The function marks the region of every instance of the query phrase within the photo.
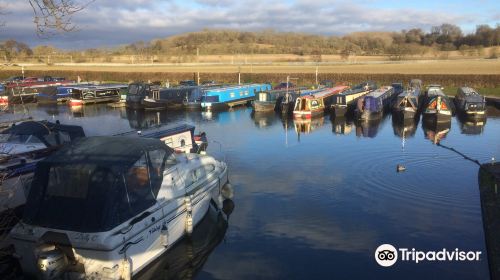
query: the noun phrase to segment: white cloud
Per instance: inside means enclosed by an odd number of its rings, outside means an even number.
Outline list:
[[[343,34],[356,31],[395,31],[416,27],[427,29],[431,26],[447,22],[458,24],[471,24],[471,19],[483,20],[485,15],[479,17],[472,11],[460,14],[447,10],[441,10],[394,8],[375,8],[368,6],[372,1],[352,3],[343,1],[309,1],[301,0],[292,2],[284,1],[271,3],[262,0],[222,1],[206,0],[182,1],[166,0],[162,1],[144,0],[126,0],[122,1],[102,0],[95,0],[73,18],[80,31],[73,34],[55,37],[45,42],[68,47],[70,40],[80,41],[87,47],[98,47],[104,45],[116,45],[141,40],[149,40],[189,31],[194,31],[206,28],[231,28],[245,30],[258,30],[270,28],[280,31],[308,32],[319,34]],[[3,28],[1,36],[25,41],[32,44],[42,43],[35,36],[31,10],[26,0],[13,2],[0,0],[0,5],[11,13],[3,16],[6,24]],[[490,18],[498,18],[497,11],[491,11]],[[86,3],[86,0],[78,0],[78,3]]]

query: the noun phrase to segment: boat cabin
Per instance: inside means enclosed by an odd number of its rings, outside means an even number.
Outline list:
[[[24,223],[49,228],[87,233],[92,232],[102,232],[110,230],[144,211],[156,203],[156,199],[163,179],[163,171],[175,164],[175,157],[172,150],[157,139],[120,137],[83,137],[40,162],[36,171],[27,201],[24,215],[22,219]]]
[[[85,136],[83,129],[79,126],[69,125],[62,125],[57,122],[53,123],[46,121],[28,121],[15,125],[14,125],[0,133],[0,151],[5,154],[12,155],[38,151],[56,147],[72,141],[78,138]]]

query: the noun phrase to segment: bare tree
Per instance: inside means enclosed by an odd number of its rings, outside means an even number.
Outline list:
[[[82,4],[78,4],[73,0],[27,0],[32,8],[34,15],[34,21],[38,35],[43,37],[52,35],[58,32],[70,32],[76,30],[76,26],[72,22],[72,16],[76,13],[82,10],[90,3],[95,0],[89,0]]]
[[[75,1],[79,0],[27,0],[33,11],[34,21],[36,28],[37,34],[42,37],[46,37],[59,32],[70,32],[76,30],[76,26],[72,22],[72,16],[76,13],[82,10],[89,4],[95,0],[86,0],[80,4]],[[0,7],[0,19],[6,14],[8,13],[5,7]],[[5,21],[1,20],[0,21],[0,27],[5,25]]]

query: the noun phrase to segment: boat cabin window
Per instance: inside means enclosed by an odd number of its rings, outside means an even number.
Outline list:
[[[318,101],[316,100],[312,100],[311,102],[311,106],[314,107],[318,107],[319,105]]]
[[[151,164],[150,175],[150,179],[152,187],[152,191],[155,197],[156,198],[162,183],[163,177],[163,171],[165,167],[166,161],[167,159],[165,150],[153,150],[148,152]]]
[[[128,170],[125,175],[128,195],[131,209],[133,215],[138,214],[151,206],[156,202],[154,193],[151,185],[150,176],[150,170],[145,154],[140,159],[135,162]]]
[[[176,159],[175,154],[171,153],[173,154],[170,154],[166,160],[165,166],[165,170],[166,169],[170,168],[176,165],[177,164],[177,160]]]
[[[109,230],[131,218],[132,214],[129,203],[125,181],[118,168],[94,164],[84,164],[44,163],[38,165],[27,201],[23,221],[29,224],[58,229],[85,232],[97,232]]]
[[[7,134],[7,141],[5,142],[16,144],[42,144],[42,142],[39,138],[34,135],[14,134]]]
[[[219,96],[202,96],[202,97],[201,101],[204,102],[219,102]]]

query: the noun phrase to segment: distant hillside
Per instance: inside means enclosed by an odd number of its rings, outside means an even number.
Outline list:
[[[331,36],[289,32],[278,32],[271,30],[248,32],[233,30],[205,30],[156,39],[148,42],[141,41],[110,49],[103,49],[93,48],[82,51],[70,51],[60,50],[50,46],[38,46],[31,49],[26,44],[12,40],[0,41],[0,56],[5,62],[18,61],[32,61],[50,64],[54,62],[54,58],[70,62],[92,62],[96,61],[109,62],[127,60],[131,63],[144,62],[196,62],[200,56],[217,55],[229,55],[288,54],[298,56],[295,61],[322,61],[322,56],[333,55],[338,55],[345,60],[352,56],[383,56],[391,60],[399,60],[409,57],[437,57],[447,59],[450,51],[459,51],[461,56],[497,58],[497,48],[493,48],[493,53],[484,54],[484,47],[500,46],[500,25],[494,28],[487,25],[478,25],[474,33],[464,35],[459,27],[451,24],[444,24],[433,27],[428,33],[418,28],[396,32],[357,32],[342,36]]]

